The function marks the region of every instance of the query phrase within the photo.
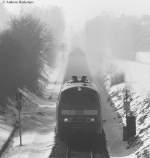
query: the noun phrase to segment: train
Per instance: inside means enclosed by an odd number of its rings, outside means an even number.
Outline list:
[[[74,139],[83,137],[87,139],[96,139],[98,135],[99,136],[103,134],[102,116],[101,111],[101,101],[99,93],[97,88],[96,85],[87,79],[87,76],[82,76],[80,77],[76,76],[72,76],[71,80],[67,81],[62,85],[58,99],[56,113],[56,134],[61,138],[59,139],[76,138]]]

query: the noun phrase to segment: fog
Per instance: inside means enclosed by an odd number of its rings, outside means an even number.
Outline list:
[[[56,57],[59,53],[57,52],[65,52],[64,49],[69,48],[70,51],[74,47],[78,47],[83,50],[86,55],[91,69],[94,74],[100,71],[106,74],[111,64],[110,65],[110,60],[117,59],[134,61],[137,59],[136,54],[139,52],[150,52],[150,26],[150,12],[148,8],[148,1],[137,1],[133,0],[132,2],[128,0],[124,1],[120,1],[116,0],[112,2],[108,1],[97,0],[93,1],[87,1],[83,0],[79,1],[67,0],[55,0],[49,1],[47,0],[43,2],[39,0],[37,1],[33,1],[33,4],[29,5],[24,5],[4,3],[0,5],[1,9],[1,24],[0,26],[1,30],[6,29],[9,25],[9,21],[14,17],[19,18],[25,15],[31,15],[35,18],[41,23],[44,28],[46,33],[42,33],[42,37],[44,34],[44,46],[41,51],[51,55],[43,57],[49,66],[54,66],[56,62]]]
[[[97,120],[104,123],[104,131],[102,131],[102,136],[105,131],[108,148],[113,152],[110,151],[111,156],[127,156],[137,150],[135,154],[139,157],[150,155],[149,135],[150,131],[149,118],[150,108],[150,83],[149,85],[150,77],[150,0],[52,0],[3,0],[0,4],[0,111],[7,111],[8,106],[16,108],[16,95],[18,91],[25,94],[24,104],[26,104],[29,112],[31,107],[31,114],[25,113],[21,113],[27,118],[26,122],[36,120],[38,127],[42,122],[38,124],[41,120],[36,118],[41,117],[47,121],[48,116],[55,122],[54,112],[51,108],[55,108],[57,100],[59,102],[58,92],[63,84],[63,77],[65,82],[71,79],[72,76],[78,76],[78,78],[87,76],[88,81],[95,82],[100,93],[100,111],[102,111],[102,120]],[[17,154],[21,153],[27,156],[31,156],[36,146],[32,148],[36,142],[38,156],[51,148],[54,152],[54,158],[61,145],[61,141],[57,143],[57,134],[56,139],[55,146],[46,144],[35,139],[33,133],[30,133],[32,144],[28,147],[29,151],[25,150],[21,150]],[[122,141],[126,136],[129,137],[129,127],[124,122],[125,115],[133,117],[133,113],[136,117],[137,135],[128,139],[126,143]],[[97,146],[98,142],[102,140],[98,133],[98,137],[93,137],[96,143],[91,139],[90,143],[91,149],[90,156],[99,154]],[[97,121],[96,115],[87,115],[92,117],[91,123],[86,119],[90,124]],[[85,82],[79,86],[79,91],[84,86],[89,86],[84,80],[80,80]],[[63,121],[70,124],[70,114]],[[49,136],[50,135],[35,135],[40,138]],[[129,90],[129,96],[124,95],[125,90]],[[11,151],[16,152],[11,146],[7,153]],[[66,144],[64,149],[69,147],[69,151],[73,150]],[[31,97],[28,98],[32,103],[26,99],[26,94]],[[39,146],[44,147],[39,153]],[[77,116],[81,114],[79,109]],[[37,109],[33,110],[32,105]],[[45,126],[40,126],[43,127],[45,134]],[[47,110],[52,111],[48,114]],[[23,149],[28,146],[22,146]],[[71,82],[67,85],[70,87]],[[102,152],[102,147],[99,152]],[[136,149],[140,146],[140,149]]]
[[[95,17],[87,21],[82,29],[77,34],[73,36],[72,40],[72,44],[81,47],[86,53],[89,58],[89,62],[95,67],[100,67],[97,65],[100,65],[106,67],[106,66],[110,60],[114,59],[129,60],[135,61],[136,59],[136,54],[139,52],[150,52],[150,28],[149,30],[150,22],[150,15],[143,15],[139,16],[133,15],[128,15],[124,14],[116,16],[108,12],[104,12],[106,13],[102,13]]]

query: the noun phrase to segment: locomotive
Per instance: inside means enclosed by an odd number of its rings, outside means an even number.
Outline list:
[[[97,136],[102,135],[103,131],[102,125],[101,110],[101,102],[99,94],[95,84],[87,80],[87,76],[81,76],[83,77],[79,78],[76,76],[72,76],[72,80],[66,82],[62,85],[59,96],[57,104],[56,116],[57,120],[56,125],[56,134],[62,139],[66,138],[71,137],[77,138],[79,136],[93,139]]]

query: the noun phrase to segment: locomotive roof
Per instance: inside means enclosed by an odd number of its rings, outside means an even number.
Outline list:
[[[98,90],[95,84],[91,82],[66,82],[62,87],[61,91],[64,91],[71,88],[80,87],[85,87],[93,90],[98,91]]]

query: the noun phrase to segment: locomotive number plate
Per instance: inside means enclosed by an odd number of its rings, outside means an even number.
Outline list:
[[[84,114],[83,110],[78,111],[80,110],[62,110],[62,115],[83,115]]]
[[[83,115],[83,111],[78,111],[80,110],[76,111],[76,115]]]
[[[62,112],[62,115],[97,115],[98,113],[98,111],[96,110],[62,110],[61,114]]]
[[[62,110],[62,115],[75,115],[76,114],[74,110]]]
[[[97,115],[98,113],[98,111],[96,110],[84,110],[84,115]]]

